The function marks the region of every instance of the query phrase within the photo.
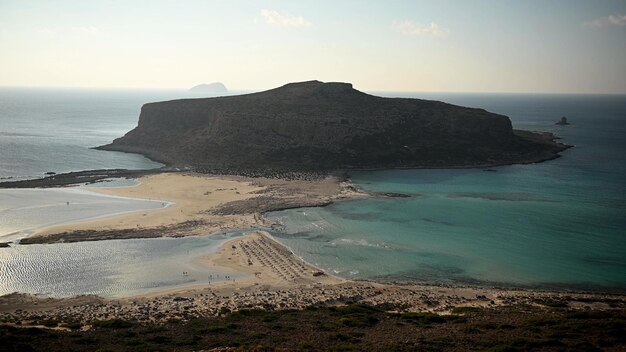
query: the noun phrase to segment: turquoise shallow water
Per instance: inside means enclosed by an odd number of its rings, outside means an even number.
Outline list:
[[[42,177],[47,171],[62,172],[104,168],[146,169],[163,166],[140,155],[100,151],[89,148],[111,142],[136,126],[141,106],[146,102],[183,98],[199,98],[207,95],[182,91],[149,90],[37,89],[0,88],[0,180]],[[214,282],[227,273],[223,269],[208,268],[196,262],[196,258],[211,252],[226,239],[242,233],[237,231],[208,238],[157,239],[90,242],[53,245],[14,246],[0,249],[0,295],[16,291],[43,294],[57,297],[84,294],[95,294],[107,296],[127,296],[166,288],[207,283],[209,274]],[[84,189],[36,189],[0,190],[0,242],[13,241],[23,237],[33,229],[69,221],[74,221],[126,212],[159,208],[163,206],[163,201],[133,200],[92,194]],[[135,182],[108,180],[95,186],[129,186]],[[231,278],[238,278],[239,274],[227,272]],[[182,271],[187,271],[190,275],[182,276]]]
[[[344,202],[324,208],[296,209],[268,215],[285,224],[285,231],[273,234],[305,259],[341,276],[353,278],[434,283],[487,284],[626,292],[626,96],[612,96],[453,94],[431,94],[408,95],[477,107],[509,116],[516,128],[556,132],[567,143],[576,145],[559,159],[539,164],[498,167],[496,172],[477,170],[397,170],[353,173],[352,177],[357,186],[370,190],[410,193],[413,198],[383,198]],[[159,165],[137,155],[95,151],[88,147],[107,143],[134,127],[143,102],[189,96],[184,92],[0,90],[0,178],[39,176],[46,171],[65,171],[107,167],[145,168]],[[232,235],[226,237],[108,241],[44,246],[20,246],[0,250],[0,294],[15,291],[62,296],[90,293],[120,296],[203,282],[212,271],[195,263],[194,258],[214,250],[215,246]],[[47,218],[60,219],[50,211],[28,210],[29,204],[19,205],[8,192],[0,196],[0,211],[27,207],[29,222],[13,226],[10,232],[27,229]],[[563,115],[567,116],[573,125],[562,127],[553,125]],[[64,213],[67,194],[52,205]],[[47,201],[51,199],[41,190],[31,195]],[[179,276],[185,270],[190,272],[189,278]],[[83,210],[99,212],[102,206]]]
[[[553,131],[563,137],[563,142],[577,145],[559,159],[539,164],[506,166],[495,168],[496,172],[473,169],[445,170],[396,170],[352,173],[355,184],[366,190],[398,192],[412,194],[412,198],[382,198],[343,202],[325,208],[290,210],[270,214],[270,218],[285,224],[285,230],[275,236],[304,258],[344,277],[396,281],[505,285],[531,287],[626,292],[626,101],[625,97],[509,96],[452,95],[442,99],[467,105],[482,104],[490,110],[511,116],[515,127]],[[567,115],[573,124],[566,127],[553,126],[560,115]],[[485,106],[490,101],[494,107]]]

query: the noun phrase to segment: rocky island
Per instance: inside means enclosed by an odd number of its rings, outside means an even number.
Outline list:
[[[322,170],[414,167],[471,167],[536,162],[554,158],[568,146],[554,142],[552,135],[513,130],[509,118],[480,109],[462,107],[436,101],[402,98],[387,98],[370,95],[354,89],[350,83],[328,83],[310,81],[290,84],[263,92],[234,96],[166,101],[146,104],[142,107],[138,126],[122,137],[97,149],[138,153],[171,166],[191,167],[198,171],[236,174],[269,171],[318,171]]]
[[[266,212],[290,208],[325,206],[337,201],[370,197],[409,197],[415,195],[389,192],[364,192],[331,170],[357,168],[426,167],[465,167],[534,162],[555,158],[568,146],[554,142],[553,134],[513,130],[509,118],[482,110],[417,99],[382,98],[362,93],[345,83],[302,82],[264,92],[230,97],[180,100],[147,104],[143,106],[138,127],[101,149],[142,153],[169,166],[158,170],[96,170],[50,175],[46,179],[3,183],[8,187],[48,187],[100,181],[110,176],[141,178],[135,187],[96,188],[92,191],[118,197],[164,200],[172,206],[44,228],[14,245],[63,243],[81,241],[206,235],[232,229],[251,229],[249,233],[222,243],[215,251],[192,260],[211,274],[224,268],[244,274],[236,279],[197,281],[192,284],[131,297],[79,296],[61,299],[16,293],[0,296],[0,344],[8,350],[91,351],[95,345],[104,350],[202,350],[221,351],[269,350],[382,350],[466,350],[468,345],[495,350],[572,350],[623,350],[626,298],[620,294],[573,292],[554,292],[486,286],[426,285],[400,281],[378,282],[344,279],[307,262],[271,236],[281,227],[262,216]],[[298,175],[289,179],[205,174],[216,171],[224,173]]]
[[[555,125],[569,125],[569,123],[566,117],[561,117],[561,118],[557,123],[556,121]]]

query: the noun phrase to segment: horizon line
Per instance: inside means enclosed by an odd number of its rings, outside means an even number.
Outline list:
[[[429,94],[436,93],[459,94],[504,94],[551,95],[604,95],[619,96],[626,95],[626,92],[560,92],[538,91],[485,91],[435,90],[430,91],[424,90],[380,90],[362,89],[353,88],[366,93],[424,93]],[[80,90],[129,90],[142,91],[189,91],[191,88],[171,87],[147,87],[143,86],[139,87],[99,86],[56,86],[52,85],[36,86],[22,86],[0,85],[0,89],[50,89],[69,90],[73,89]],[[308,82],[306,81],[299,81],[295,82],[289,82],[282,85],[276,86],[269,88],[228,88],[227,93],[233,92],[244,93],[251,93],[260,92],[281,87],[287,84],[293,83]],[[335,81],[322,82],[325,83],[330,83]]]

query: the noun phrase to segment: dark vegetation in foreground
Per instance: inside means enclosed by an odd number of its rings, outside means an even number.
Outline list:
[[[277,311],[245,310],[214,317],[184,321],[173,320],[161,325],[145,325],[118,319],[96,321],[89,331],[80,331],[80,323],[58,324],[72,331],[5,326],[0,326],[0,350],[5,351],[186,351],[195,350],[246,351],[461,351],[469,350],[484,351],[626,351],[626,310],[594,311],[548,307],[542,308],[522,305],[502,307],[496,309],[456,308],[450,316],[427,313],[389,313],[374,307],[358,304],[334,308],[309,308],[299,311]],[[57,321],[42,321],[38,324],[50,327],[57,327]]]

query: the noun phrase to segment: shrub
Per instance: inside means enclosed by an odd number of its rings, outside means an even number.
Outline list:
[[[59,325],[58,321],[54,320],[43,320],[39,322],[42,325],[48,327],[55,327]]]
[[[80,329],[82,326],[82,324],[78,322],[68,322],[63,324],[62,324],[59,326],[66,328],[74,330]]]
[[[481,311],[483,309],[476,307],[456,307],[452,309],[452,313],[455,314],[468,314],[477,313]]]
[[[410,312],[409,313],[405,313],[401,315],[401,319],[407,321],[419,326],[428,326],[432,324],[438,324],[447,322],[445,318],[437,314],[425,312],[418,313]]]
[[[132,322],[120,319],[110,319],[108,320],[98,320],[93,322],[92,325],[95,327],[101,328],[118,329],[129,328],[133,326]]]
[[[360,314],[350,314],[339,319],[339,324],[350,327],[368,327],[373,326],[377,324],[379,320],[377,317]]]

